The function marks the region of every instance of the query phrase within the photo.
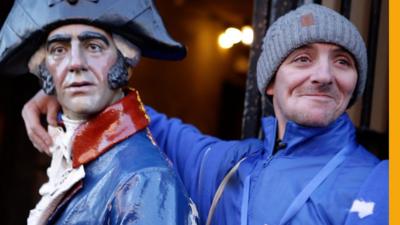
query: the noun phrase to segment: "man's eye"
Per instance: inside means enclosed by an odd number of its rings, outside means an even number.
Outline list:
[[[352,63],[348,60],[344,58],[341,58],[337,60],[338,63],[345,66],[350,66],[351,64]]]
[[[310,62],[311,61],[309,57],[305,56],[298,56],[300,57],[296,57],[294,60],[294,62],[305,63]]]

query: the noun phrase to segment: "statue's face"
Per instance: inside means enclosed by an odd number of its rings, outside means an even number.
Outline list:
[[[48,71],[52,76],[55,87],[57,98],[62,107],[64,114],[71,119],[85,119],[101,111],[106,107],[119,99],[121,95],[121,89],[113,90],[109,87],[107,77],[110,68],[116,63],[117,57],[117,50],[110,35],[101,29],[92,26],[79,24],[62,26],[52,31],[48,36],[46,43],[46,50],[45,65]]]

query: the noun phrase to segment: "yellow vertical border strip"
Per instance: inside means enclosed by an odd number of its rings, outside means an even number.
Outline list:
[[[400,195],[399,175],[400,169],[399,157],[400,149],[400,109],[400,88],[399,84],[400,68],[400,37],[399,33],[400,15],[400,0],[389,0],[389,144],[390,172],[389,170],[390,178],[390,190],[389,194],[390,198],[389,200],[390,224],[395,225],[400,224],[400,215],[399,211]]]

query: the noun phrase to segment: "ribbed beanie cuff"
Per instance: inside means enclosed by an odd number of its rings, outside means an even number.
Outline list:
[[[257,79],[259,91],[263,94],[267,86],[272,79],[278,68],[285,59],[293,50],[307,44],[320,42],[321,43],[332,43],[343,47],[353,55],[357,64],[358,74],[358,79],[355,91],[350,102],[353,103],[356,97],[362,95],[365,86],[367,67],[367,56],[365,44],[360,34],[355,26],[347,19],[335,11],[323,6],[316,4],[306,4],[288,13],[281,17],[272,24],[264,37],[262,51],[258,60],[257,69]]]

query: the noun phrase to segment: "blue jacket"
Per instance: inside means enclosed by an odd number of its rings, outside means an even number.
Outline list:
[[[360,202],[365,205],[366,204],[373,204],[373,208],[368,208],[370,209],[363,208],[356,210],[352,210],[347,218],[345,225],[384,225],[389,224],[388,219],[388,209],[389,205],[388,200],[388,179],[389,181],[388,172],[388,168],[389,164],[387,159],[379,163],[374,169],[368,177],[361,187],[359,192],[357,195],[356,201]],[[362,214],[362,212],[366,212],[369,214]]]
[[[225,141],[202,134],[192,126],[183,124],[179,119],[169,119],[165,116],[156,112],[152,108],[147,108],[151,121],[150,128],[156,140],[172,161],[199,210],[201,223],[205,223],[212,200],[216,190],[227,172],[243,157],[248,157],[240,166],[238,171],[230,180],[217,206],[213,219],[213,224],[224,225],[243,224],[266,224],[270,225],[289,224],[316,224],[320,225],[325,224],[342,225],[345,221],[351,206],[363,182],[379,160],[356,143],[354,127],[346,113],[339,117],[335,122],[324,128],[314,128],[304,127],[292,122],[288,122],[280,150],[273,154],[277,130],[277,121],[274,117],[264,118],[262,122],[264,133],[264,140],[251,139],[238,141]],[[345,149],[347,153],[340,164],[332,170],[322,182],[306,199],[305,204],[297,204],[297,211],[285,221],[281,221],[294,201],[310,182],[335,155]]]
[[[197,214],[195,207],[189,198],[183,185],[163,154],[153,141],[151,135],[146,127],[148,122],[147,117],[144,113],[137,94],[134,91],[120,101],[112,105],[86,123],[79,126],[75,132],[72,146],[74,167],[84,165],[85,175],[81,186],[77,186],[68,194],[50,219],[48,224],[91,224],[95,225],[106,224],[169,225],[191,225],[196,224]]]

